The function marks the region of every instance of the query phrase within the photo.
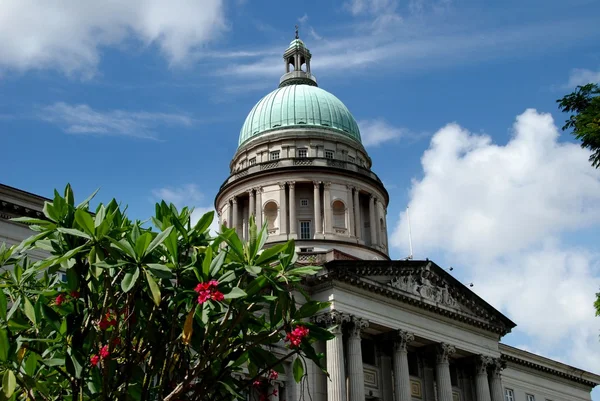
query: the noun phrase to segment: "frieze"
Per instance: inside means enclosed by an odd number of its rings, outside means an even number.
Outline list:
[[[419,273],[396,277],[389,283],[392,287],[421,297],[432,301],[441,304],[454,308],[458,308],[458,304],[455,298],[449,293],[448,286],[444,284],[440,285],[434,285],[430,280],[428,270],[424,270]]]

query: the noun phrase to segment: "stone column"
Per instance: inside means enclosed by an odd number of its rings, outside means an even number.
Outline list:
[[[262,200],[262,187],[257,187],[256,189],[255,187],[256,193],[256,220],[259,230],[262,229],[263,221]]]
[[[506,367],[506,362],[501,360],[500,358],[495,358],[493,362],[491,373],[490,385],[491,401],[504,401],[504,394],[501,375],[501,371]]]
[[[326,350],[327,370],[331,379],[327,381],[327,401],[346,401],[346,393],[344,363],[344,352],[342,332],[342,323],[350,321],[350,317],[335,310],[318,316],[315,319],[317,323],[323,323],[329,327],[336,326],[332,331],[334,338],[326,342]]]
[[[369,210],[370,230],[371,240],[370,245],[372,246],[376,246],[377,244],[376,218],[375,207],[375,197],[372,195],[370,195],[369,202]]]
[[[362,318],[352,317],[352,322],[353,324],[348,341],[348,361],[349,401],[365,401],[365,393],[364,374],[361,345],[361,333],[368,325],[368,321]]]
[[[449,365],[449,357],[456,351],[454,346],[444,343],[440,343],[437,350],[436,373],[438,401],[453,401],[452,394],[452,388]]]
[[[493,358],[487,356],[481,355],[477,357],[475,366],[476,370],[475,384],[476,390],[476,401],[491,401],[490,387],[489,386],[487,368],[493,363]]]
[[[355,229],[355,215],[353,205],[352,192],[353,188],[351,186],[347,186],[347,195],[348,193],[347,200],[348,198],[347,207],[349,224],[348,231],[348,236],[352,237],[353,235],[354,237]]]
[[[501,375],[501,371],[506,367],[506,363],[499,358],[493,359],[490,384],[491,401],[504,401],[504,396]]]
[[[331,195],[330,191],[331,183],[326,181],[324,184],[324,196],[323,207],[325,224],[325,228],[324,233],[327,234],[331,234],[333,231],[332,212],[331,199]]]
[[[391,376],[392,368],[392,363],[391,356],[384,353],[380,350],[379,353],[379,362],[381,375],[380,376],[380,381],[382,396],[382,401],[393,401],[393,393],[392,374]]]
[[[296,383],[296,382],[293,376],[293,365],[297,356],[293,356],[290,360],[290,364],[286,366],[286,374],[287,378],[286,387],[286,395],[287,399],[291,401],[295,401],[300,400],[301,392],[301,383]]]
[[[279,235],[287,235],[287,204],[286,187],[286,183],[279,183],[280,191],[280,210],[279,217],[280,221],[279,228]]]
[[[394,345],[394,385],[396,397],[396,401],[411,401],[410,377],[409,370],[407,348],[408,343],[414,340],[414,334],[402,330],[398,330]]]
[[[274,382],[268,386],[268,394],[271,394],[269,398],[268,397],[269,401],[279,401],[280,399],[280,387],[278,383]]]
[[[237,199],[238,198],[234,197],[232,199],[233,208],[232,215],[232,226],[237,234],[240,235],[240,231],[238,225],[239,219],[239,215]]]
[[[362,239],[361,236],[362,227],[361,224],[360,205],[359,200],[359,192],[358,188],[354,188],[354,205],[355,227],[355,234],[357,238]]]
[[[254,216],[256,215],[256,211],[255,196],[254,189],[250,189],[248,192],[249,196],[249,214],[250,216]]]
[[[295,182],[291,181],[293,182],[288,182],[289,190],[289,233],[291,239],[297,239],[297,234],[296,232],[298,223],[296,217],[296,205],[295,186]]]
[[[321,207],[320,196],[320,182],[313,182],[314,186],[314,226],[315,238],[320,238],[320,234],[322,234]]]

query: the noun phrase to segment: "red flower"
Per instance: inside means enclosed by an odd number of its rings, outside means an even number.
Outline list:
[[[205,283],[200,283],[195,287],[194,291],[198,293],[198,303],[201,304],[211,299],[215,301],[222,301],[224,298],[224,294],[217,290],[219,283],[215,280],[211,280]]]
[[[107,359],[105,358],[109,357],[110,353],[108,346],[109,345],[104,345],[100,350],[100,355],[102,359]]]
[[[269,373],[269,379],[272,380],[276,380],[278,377],[278,372],[274,370],[271,370]]]
[[[55,302],[55,304],[58,306],[60,306],[66,299],[65,295],[61,294],[60,294],[56,297]]]
[[[74,298],[78,298],[80,297],[80,293],[77,291],[71,291],[70,294],[70,296]]]
[[[278,390],[276,389],[274,389],[272,393],[272,395],[276,397],[278,393]]]
[[[117,337],[112,340],[112,344],[113,346],[117,346],[121,344],[121,339]]]
[[[99,363],[100,357],[97,355],[93,355],[92,357],[91,355],[90,361],[91,365],[95,367]]]
[[[259,380],[254,380],[252,384],[252,386],[256,387],[260,387],[262,384],[263,383]]]
[[[115,317],[110,313],[106,313],[99,323],[99,326],[100,330],[106,330],[108,327],[117,325],[117,321]]]
[[[301,343],[304,337],[306,337],[309,333],[309,329],[303,326],[297,326],[295,329],[290,332],[287,333],[285,341],[289,341],[292,347],[298,347]]]

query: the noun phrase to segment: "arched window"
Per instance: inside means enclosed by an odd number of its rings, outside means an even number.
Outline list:
[[[346,228],[346,209],[344,204],[341,200],[337,200],[332,203],[333,215],[333,226],[336,228]]]
[[[264,215],[267,222],[267,226],[268,230],[274,230],[276,227],[276,223],[278,212],[278,207],[276,203],[272,201],[269,201],[264,207]]]

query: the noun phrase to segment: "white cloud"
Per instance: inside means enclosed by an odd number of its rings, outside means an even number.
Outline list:
[[[357,121],[360,129],[362,142],[364,146],[370,147],[374,147],[390,141],[395,141],[409,134],[408,130],[394,126],[381,119],[375,119],[371,120],[365,120]]]
[[[517,331],[526,334],[539,353],[553,356],[559,341],[561,351],[556,356],[574,365],[600,372],[600,344],[598,340],[599,320],[594,318],[593,301],[600,285],[600,254],[595,250],[571,244],[578,238],[586,238],[600,232],[600,171],[589,166],[588,153],[577,144],[558,141],[559,132],[551,116],[530,109],[517,117],[512,136],[506,145],[494,144],[489,136],[471,133],[456,124],[449,124],[434,134],[429,148],[422,157],[423,177],[414,180],[410,191],[411,229],[416,258],[426,258],[432,252],[439,252],[454,266],[460,265],[465,278],[475,283],[474,290],[493,305],[499,308],[517,323]],[[393,234],[391,243],[402,249],[407,243],[407,222],[403,213]]]
[[[227,29],[222,0],[175,0],[168,2],[157,0],[130,0],[126,1],[108,0],[100,3],[87,0],[60,2],[60,6],[55,2],[24,0],[6,0],[0,3],[0,69],[13,69],[19,71],[48,68],[56,69],[68,74],[75,74],[88,77],[94,74],[103,48],[129,46],[138,42],[145,46],[156,45],[172,65],[186,62],[194,53],[213,40],[223,31]]]
[[[135,112],[121,110],[97,111],[85,104],[77,105],[71,105],[61,102],[42,108],[40,115],[42,119],[56,124],[63,128],[65,132],[73,134],[89,134],[103,136],[127,136],[145,139],[157,139],[157,135],[154,129],[159,126],[168,125],[191,126],[194,120],[188,116],[181,114],[139,111]]]
[[[196,184],[188,184],[178,187],[165,187],[153,190],[152,193],[154,200],[159,201],[163,200],[168,203],[172,203],[179,209],[187,206],[189,208],[194,208],[191,218],[192,225],[194,224],[206,213],[214,210],[213,206],[207,206],[208,201]],[[213,221],[209,228],[212,234],[219,232],[218,216],[216,212],[215,212]]]
[[[566,87],[573,88],[577,86],[584,85],[590,83],[600,83],[600,71],[594,71],[587,69],[580,69],[572,69],[570,73],[568,82]]]

